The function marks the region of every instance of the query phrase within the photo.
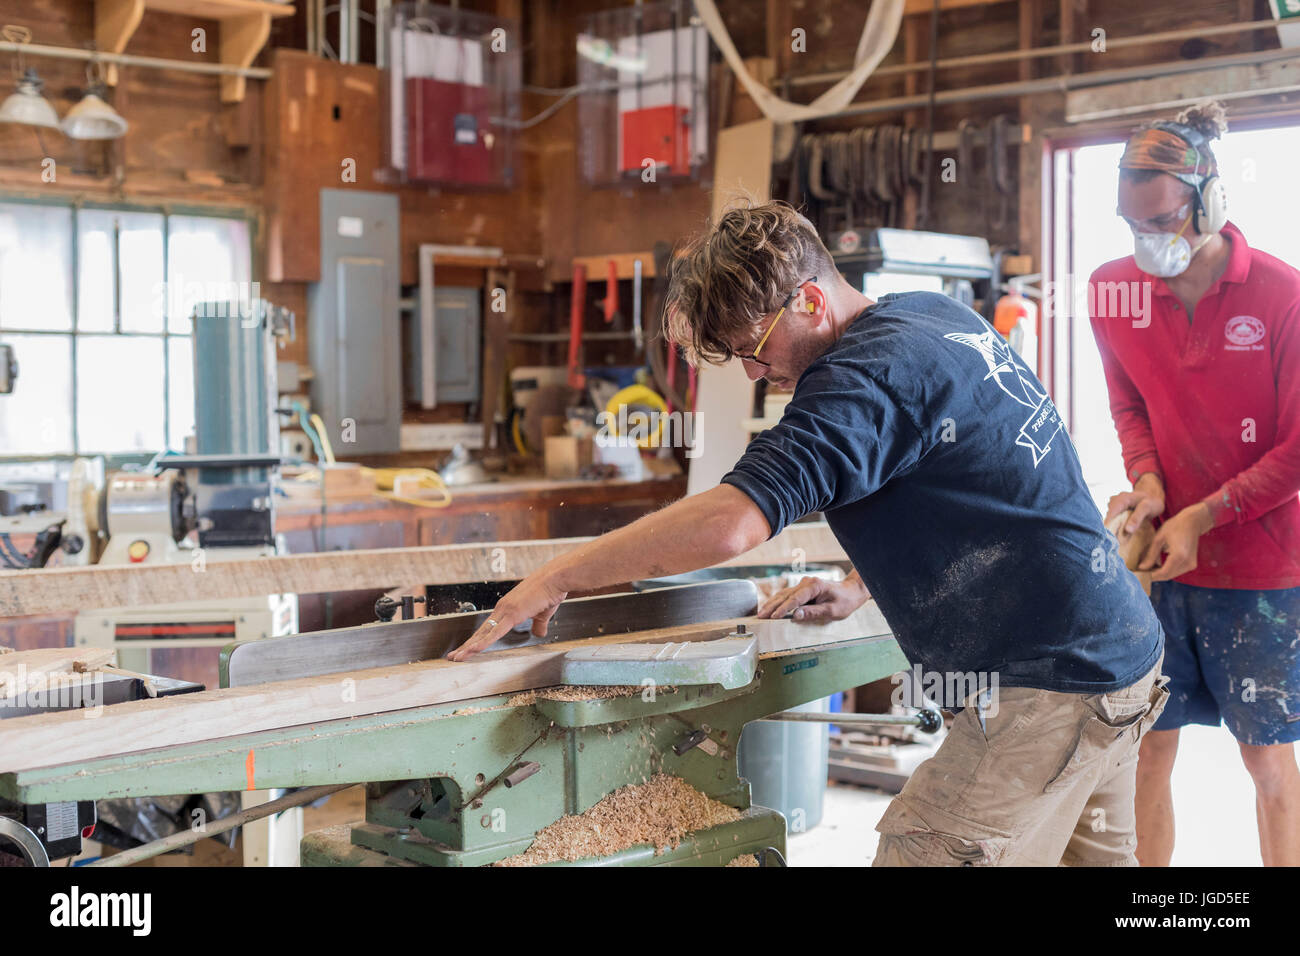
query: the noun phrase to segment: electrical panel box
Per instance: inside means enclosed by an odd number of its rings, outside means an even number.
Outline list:
[[[582,19],[577,36],[580,156],[584,181],[591,185],[649,182],[663,183],[696,178],[708,157],[709,123],[708,106],[709,38],[705,28],[695,15],[691,0],[669,0],[598,12]]]
[[[384,27],[391,52],[386,87],[388,113],[386,151],[389,170],[397,181],[460,186],[510,187],[514,180],[514,150],[521,76],[520,39],[517,20],[423,2],[405,2],[392,5]]]
[[[420,295],[432,294],[432,335],[428,334],[421,319],[424,310],[420,309],[408,320],[405,357],[405,385],[407,402],[425,407],[448,402],[476,402],[480,401],[482,289],[468,287],[440,287],[430,290],[420,289]],[[425,351],[431,348],[433,352],[434,381],[431,389],[425,379]]]
[[[396,195],[348,190],[326,189],[321,190],[321,281],[308,286],[309,323],[308,346],[314,374],[311,389],[312,409],[322,417],[336,457],[344,460],[359,454],[382,454],[400,451],[401,402],[401,328],[399,294],[400,270],[399,204]]]

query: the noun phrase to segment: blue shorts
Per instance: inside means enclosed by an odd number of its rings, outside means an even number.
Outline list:
[[[1255,745],[1283,744],[1300,740],[1300,589],[1246,590],[1196,587],[1175,582],[1154,582],[1151,599],[1166,635],[1163,673],[1170,678],[1168,703],[1152,730],[1172,730],[1188,724],[1220,725],[1221,719],[1240,743]]]

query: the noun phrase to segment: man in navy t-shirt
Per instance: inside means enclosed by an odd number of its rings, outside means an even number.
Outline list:
[[[487,625],[450,657],[464,660],[531,617],[538,633],[567,592],[706,567],[742,554],[807,514],[822,511],[855,568],[843,583],[808,579],[765,602],[759,616],[813,620],[844,617],[873,598],[925,686],[962,686],[951,677],[976,675],[979,692],[941,704],[961,711],[934,757],[919,767],[881,821],[876,865],[1042,864],[1134,864],[1133,795],[1138,741],[1164,704],[1161,628],[1136,578],[1125,568],[1090,496],[1072,443],[1044,387],[999,334],[976,313],[941,294],[911,293],[871,301],[842,279],[811,224],[788,205],[776,202],[732,209],[673,261],[668,300],[669,332],[696,361],[742,360],[749,375],[795,391],[778,425],[756,437],[719,487],[689,498],[550,562],[501,600]]]

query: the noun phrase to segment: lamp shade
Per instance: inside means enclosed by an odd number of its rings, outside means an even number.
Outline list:
[[[19,80],[15,92],[8,96],[0,106],[0,123],[15,123],[59,129],[59,119],[54,108],[42,93],[43,84],[33,69],[29,68]]]
[[[62,131],[71,139],[90,140],[114,139],[124,135],[128,128],[128,123],[92,89],[85,94],[83,98],[68,111],[61,124]]]

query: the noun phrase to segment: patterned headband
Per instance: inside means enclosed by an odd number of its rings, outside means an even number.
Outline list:
[[[1207,177],[1217,174],[1217,163],[1213,158],[1202,153],[1181,136],[1167,129],[1156,127],[1138,131],[1129,140],[1119,164],[1121,169],[1147,169],[1164,171],[1195,187],[1199,187]]]

